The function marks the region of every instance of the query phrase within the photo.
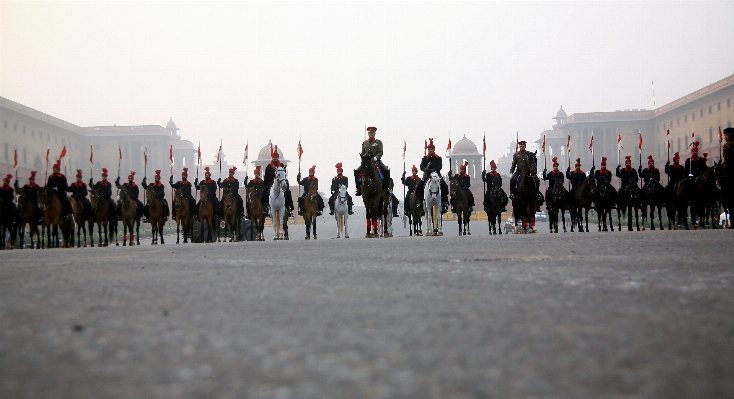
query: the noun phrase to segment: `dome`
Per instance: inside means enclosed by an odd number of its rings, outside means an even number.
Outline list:
[[[464,137],[456,143],[453,147],[452,154],[459,155],[475,155],[479,154],[477,147],[474,142],[466,138],[465,134]]]
[[[267,144],[258,152],[257,160],[267,160],[269,163],[271,159],[271,148],[272,142],[270,139]],[[277,150],[280,157],[281,161],[285,158],[283,158],[283,153],[280,147]]]
[[[557,118],[562,117],[564,118],[568,116],[567,115],[566,112],[562,109],[562,105],[556,115]]]
[[[166,129],[171,129],[178,130],[177,126],[176,125],[172,120],[172,116],[166,126]]]

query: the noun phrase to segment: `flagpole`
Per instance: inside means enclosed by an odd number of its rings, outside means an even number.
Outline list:
[[[403,167],[403,199],[405,202],[406,194],[406,190],[404,178],[406,173],[406,165],[405,161],[406,149],[406,136],[404,132],[404,136]],[[403,216],[404,228],[406,228],[407,222],[407,217],[406,217],[404,209],[405,209],[405,205],[404,203],[403,212]]]
[[[486,180],[486,131],[487,130],[483,131],[483,198],[483,202],[486,198],[486,185],[487,187]],[[489,217],[487,218],[488,224],[488,229],[491,229],[491,223]],[[485,206],[486,208],[486,203]]]
[[[93,176],[93,145],[90,145],[90,178],[94,177]]]
[[[666,133],[666,138],[667,154],[667,158],[668,168],[670,168],[670,149],[669,132],[669,128]],[[668,186],[670,183],[670,176],[668,173]]]
[[[222,161],[222,140],[220,137],[220,146],[218,154],[219,166],[219,179],[221,179]],[[218,199],[221,199],[221,189],[218,184]]]
[[[45,177],[46,183],[44,184],[44,188],[47,184],[48,172],[47,174],[48,168],[49,158],[50,148],[47,148],[46,160],[46,164]]]

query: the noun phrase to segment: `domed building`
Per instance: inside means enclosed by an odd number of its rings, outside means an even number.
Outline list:
[[[482,159],[482,154],[478,152],[477,147],[474,142],[469,139],[465,136],[453,146],[451,154],[451,160],[452,164],[450,166],[453,173],[458,173],[460,165],[466,161],[468,163],[466,172],[473,178],[481,178],[481,171],[483,170]]]
[[[255,167],[260,166],[262,170],[270,163],[272,159],[271,154],[271,149],[275,149],[276,147],[270,139],[267,144],[263,147],[259,151],[256,159],[251,162]],[[282,150],[280,147],[277,147],[277,151],[280,157],[280,161],[287,167],[290,161],[284,158]]]

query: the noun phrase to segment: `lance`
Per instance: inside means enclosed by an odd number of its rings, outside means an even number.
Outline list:
[[[666,137],[667,155],[667,163],[669,169],[670,167],[670,149],[669,132],[669,128],[666,133]],[[670,176],[668,173],[668,185],[670,185]]]
[[[144,180],[147,180],[147,140],[144,149]],[[147,201],[147,194],[146,196],[144,192],[143,198],[143,202],[144,206],[146,205]]]
[[[547,171],[547,159],[545,147],[546,143],[545,139],[545,135],[544,134],[543,141],[543,145],[544,163],[544,172]],[[546,176],[543,176],[544,183],[544,187],[546,187],[546,193],[547,191],[547,182],[545,179]]]
[[[487,187],[486,180],[486,131],[484,131],[483,134],[483,188],[483,199],[487,198],[486,197],[486,185]],[[487,220],[488,222],[488,229],[491,229],[491,223],[488,216]]]
[[[90,145],[90,178],[94,177],[93,176],[93,145]]]
[[[121,179],[120,178],[120,174],[121,162],[122,156],[121,147],[118,143],[118,151],[119,155],[118,160],[118,169],[117,180]],[[119,198],[119,189],[118,187],[117,194]]]
[[[641,145],[642,141],[641,132],[640,134],[640,141],[639,156],[638,169],[641,170],[641,166],[642,150]],[[642,183],[638,177],[638,185],[642,186]]]
[[[406,170],[405,156],[406,154],[406,143],[405,132],[404,134],[404,138],[403,159],[403,195],[404,193],[403,198],[405,202],[406,194],[405,180]],[[407,226],[407,215],[403,211],[403,216],[404,228],[408,227]],[[404,206],[405,208],[405,203]]]
[[[47,148],[46,159],[46,165],[45,176],[47,182],[48,172],[47,174],[49,159],[50,148]]]
[[[222,140],[220,137],[220,146],[218,154],[219,168],[219,179],[221,179],[222,161]],[[217,186],[219,187],[218,190],[218,198],[221,199],[221,186],[220,188],[218,184]]]
[[[722,163],[723,161],[722,149],[723,139],[723,135],[722,130],[720,125],[719,128],[719,162]]]
[[[567,144],[566,148],[568,161],[568,170],[570,170],[570,165],[572,156],[570,142],[570,133],[567,138]],[[568,189],[570,193],[571,187],[571,181],[569,177],[568,185],[569,189]]]

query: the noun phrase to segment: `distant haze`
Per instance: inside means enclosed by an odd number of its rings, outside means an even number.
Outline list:
[[[184,139],[201,143],[204,156],[212,163],[221,138],[230,163],[239,164],[249,138],[251,160],[270,138],[283,149],[285,157],[295,162],[299,136],[304,146],[303,171],[314,164],[321,180],[330,180],[336,162],[343,162],[347,173],[356,166],[365,125],[378,127],[377,137],[385,141],[385,164],[401,171],[403,138],[407,138],[407,168],[420,162],[424,138],[434,137],[438,153],[444,154],[450,131],[453,143],[465,135],[481,148],[482,134],[486,130],[489,160],[501,156],[518,130],[521,139],[535,140],[544,128],[550,128],[560,104],[569,113],[653,107],[651,81],[655,83],[655,100],[658,107],[734,73],[734,2],[526,2],[418,3],[372,2],[284,3],[74,2],[1,2],[0,7],[0,95],[80,126],[157,124],[164,126],[172,116]]]

